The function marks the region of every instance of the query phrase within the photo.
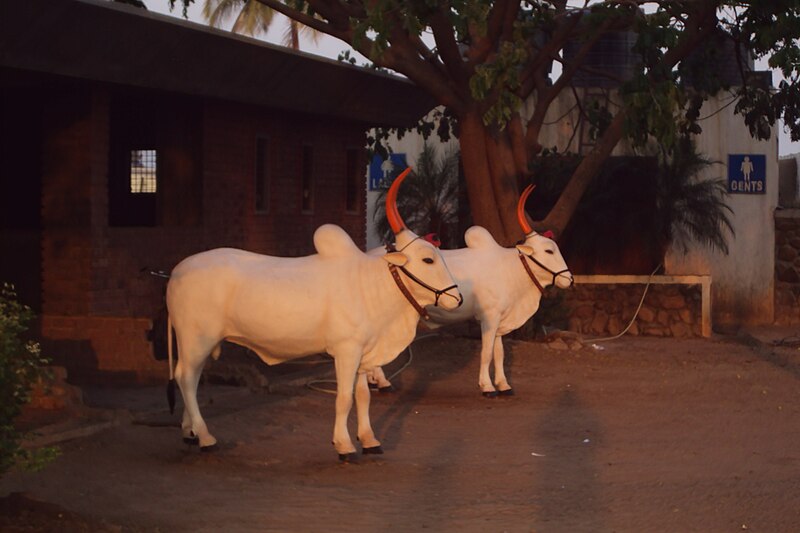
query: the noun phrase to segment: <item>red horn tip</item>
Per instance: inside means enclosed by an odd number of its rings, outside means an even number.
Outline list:
[[[397,195],[401,184],[411,171],[411,167],[407,167],[394,181],[387,192],[385,208],[387,219],[394,234],[401,232],[405,228],[405,224],[401,217],[397,208]]]
[[[531,184],[526,187],[522,193],[518,202],[517,209],[517,215],[518,221],[525,235],[531,233],[532,229],[526,218],[525,209],[525,204],[529,196],[535,187],[535,185]]]

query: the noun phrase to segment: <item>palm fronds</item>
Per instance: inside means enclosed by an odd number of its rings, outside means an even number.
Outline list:
[[[715,163],[697,152],[693,142],[689,139],[685,139],[669,154],[662,150],[658,183],[657,206],[661,227],[667,242],[671,243],[674,248],[686,254],[692,241],[728,255],[728,236],[736,236],[730,217],[733,213],[726,200],[728,194],[726,181],[722,178],[702,179],[700,174]]]
[[[398,209],[408,228],[420,235],[432,232],[439,234],[443,244],[450,245],[455,236],[448,234],[448,226],[457,223],[459,155],[457,150],[451,150],[441,156],[432,145],[425,143],[417,161],[417,165],[412,174],[403,184],[398,196]],[[377,198],[374,219],[377,223],[378,232],[387,242],[392,239],[392,233],[387,222],[385,210],[385,198],[388,186],[381,190]]]

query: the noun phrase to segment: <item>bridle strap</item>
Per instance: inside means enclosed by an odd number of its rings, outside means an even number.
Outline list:
[[[544,294],[545,289],[533,273],[528,264],[523,253],[519,253],[519,258],[525,270],[532,281],[542,294]]]
[[[395,282],[403,295],[411,304],[421,317],[426,320],[430,320],[430,316],[425,310],[415,299],[403,282],[398,271],[398,266],[389,263],[389,269]]]

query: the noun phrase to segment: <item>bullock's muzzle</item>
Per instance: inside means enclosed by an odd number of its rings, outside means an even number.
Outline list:
[[[570,270],[567,268],[557,272],[552,270],[543,264],[535,258],[531,256],[520,253],[520,255],[530,260],[535,264],[553,276],[550,284],[555,285],[556,283],[556,279],[560,276],[565,277],[564,274],[569,274],[568,281],[569,279],[569,287],[572,287],[574,284],[574,277],[570,274]]]
[[[454,284],[443,289],[436,289],[417,277],[405,268],[404,266],[398,267],[406,276],[419,285],[432,292],[435,296],[435,301],[434,306],[438,306],[439,300],[442,295],[452,297],[458,301],[459,308],[463,302],[463,295],[458,291],[458,298],[452,294],[448,294],[447,291],[454,289],[458,290],[458,284]]]

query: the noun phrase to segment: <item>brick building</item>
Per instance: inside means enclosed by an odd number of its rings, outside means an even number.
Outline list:
[[[148,274],[147,270],[170,270],[180,259],[195,252],[221,246],[239,247],[262,253],[291,256],[313,253],[312,233],[321,223],[339,223],[362,248],[365,241],[365,132],[369,126],[410,126],[432,106],[430,99],[405,80],[270,45],[190,23],[99,0],[30,0],[0,3],[0,280],[14,282],[21,299],[39,313],[45,353],[67,367],[75,382],[164,380],[167,366],[155,359],[147,334],[162,305],[165,281]]]

